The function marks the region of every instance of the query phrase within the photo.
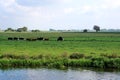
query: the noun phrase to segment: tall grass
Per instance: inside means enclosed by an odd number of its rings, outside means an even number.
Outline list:
[[[26,59],[22,60],[24,59],[20,60],[22,59],[0,59],[0,66],[1,68],[5,67],[3,68],[7,67],[5,68],[12,67],[47,67],[52,68],[50,67],[58,68],[62,68],[62,69],[70,67],[89,67],[93,68],[91,67],[98,68],[105,68],[103,69],[109,68],[120,69],[120,59],[118,58],[112,59],[102,58],[102,60],[99,58],[97,58],[93,60],[87,59],[37,59],[39,60],[28,59],[24,60]]]

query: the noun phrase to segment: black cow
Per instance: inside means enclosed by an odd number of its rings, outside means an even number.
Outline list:
[[[12,37],[8,37],[8,40],[13,40],[13,38]]]
[[[43,37],[39,37],[41,38],[37,38],[37,40],[41,40],[40,41],[44,39]]]
[[[28,38],[25,40],[30,41],[36,41],[38,39],[34,38]]]
[[[49,38],[44,38],[44,41],[49,41]]]
[[[19,40],[24,40],[24,38],[20,37]]]
[[[19,38],[15,37],[14,36],[13,40],[19,40]]]
[[[61,36],[57,38],[57,41],[63,41],[64,40],[63,37],[61,37]]]
[[[32,38],[31,41],[36,41],[37,39],[36,38]]]
[[[31,39],[30,38],[26,38],[26,41],[30,41]]]

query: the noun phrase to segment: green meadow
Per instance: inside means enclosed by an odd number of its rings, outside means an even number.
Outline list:
[[[45,66],[58,68],[71,67],[86,67],[105,68],[120,68],[120,33],[105,33],[97,32],[99,33],[92,32],[88,33],[76,32],[37,32],[39,33],[24,32],[20,33],[14,32],[9,33],[1,32],[0,35],[0,67],[5,67],[3,66],[12,67],[16,67],[23,66],[27,67],[32,66],[38,67],[41,66]],[[12,40],[8,40],[8,37],[16,37],[31,38],[35,38],[40,37],[49,38],[49,41],[36,41],[16,40],[18,41]],[[61,36],[64,38],[64,41],[57,41],[57,39],[60,35]]]

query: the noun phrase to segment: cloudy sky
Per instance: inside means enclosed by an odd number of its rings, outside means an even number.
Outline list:
[[[108,28],[120,29],[120,0],[0,0],[0,29],[5,29],[9,27],[11,27],[15,29],[21,27],[25,26],[29,28],[30,29],[35,29],[48,30],[49,28],[56,29],[92,29],[93,27],[93,25],[98,25],[102,28],[105,28],[110,29]]]

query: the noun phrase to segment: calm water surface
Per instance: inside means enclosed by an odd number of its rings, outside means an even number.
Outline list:
[[[120,80],[120,72],[110,72],[96,71],[81,69],[73,69],[75,70],[71,69],[65,70],[49,69],[42,68],[40,69],[16,69],[2,70],[1,68],[0,73],[0,80]]]

